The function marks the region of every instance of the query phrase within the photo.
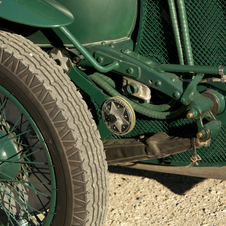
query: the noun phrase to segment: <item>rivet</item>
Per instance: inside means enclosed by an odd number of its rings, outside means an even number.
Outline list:
[[[110,47],[113,48],[116,46],[113,44],[111,44]]]
[[[181,101],[183,103],[185,103],[185,98],[182,98]]]
[[[126,50],[123,50],[123,52],[128,54],[128,53],[132,52],[128,49],[124,49]]]
[[[132,74],[133,72],[133,68],[129,68],[125,71],[129,74]]]
[[[97,60],[99,63],[103,63],[104,62],[104,58],[102,57],[98,57]]]
[[[171,79],[173,83],[174,82],[175,82],[176,79],[172,77]]]
[[[158,79],[155,83],[156,86],[161,87],[162,86],[162,82],[159,80]]]
[[[106,45],[106,42],[103,42],[100,44],[105,45]]]
[[[153,62],[150,60],[145,60],[146,65],[147,64],[151,64]]]
[[[173,94],[173,96],[177,99],[179,99],[181,95],[178,91],[175,91]]]

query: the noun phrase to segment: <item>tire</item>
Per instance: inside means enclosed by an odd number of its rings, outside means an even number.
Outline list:
[[[0,192],[1,198],[0,225],[31,225],[60,226],[85,225],[100,226],[104,224],[107,211],[108,195],[108,176],[105,155],[98,131],[90,113],[82,97],[68,77],[54,61],[50,59],[46,53],[22,36],[6,32],[0,30],[0,163]]]

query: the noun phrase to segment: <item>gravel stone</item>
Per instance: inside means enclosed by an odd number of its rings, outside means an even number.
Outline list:
[[[109,166],[109,173],[110,192],[109,197],[109,207],[108,214],[105,226],[113,225],[130,226],[188,226],[220,226],[225,225],[226,215],[226,181],[214,179],[208,179],[177,175],[160,173],[126,168],[115,166]]]

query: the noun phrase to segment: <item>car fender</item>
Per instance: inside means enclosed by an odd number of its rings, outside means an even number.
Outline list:
[[[43,27],[47,28],[53,27],[66,26],[73,22],[74,18],[72,14],[69,10],[59,3],[54,0],[0,0],[0,17],[7,20],[18,23],[38,27]]]

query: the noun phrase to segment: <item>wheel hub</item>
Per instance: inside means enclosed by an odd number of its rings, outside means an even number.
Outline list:
[[[18,162],[19,160],[18,149],[18,145],[14,142],[16,141],[15,134],[15,133],[8,134],[3,131],[0,130],[0,179],[10,179],[14,178],[18,175],[20,168],[20,166]]]
[[[103,105],[102,108],[102,117],[105,124],[109,130],[115,134],[120,135],[124,135],[128,133],[134,128],[136,119],[135,120],[135,115],[134,111],[132,107],[126,100],[122,98],[117,96],[118,97],[112,97],[106,100]]]

